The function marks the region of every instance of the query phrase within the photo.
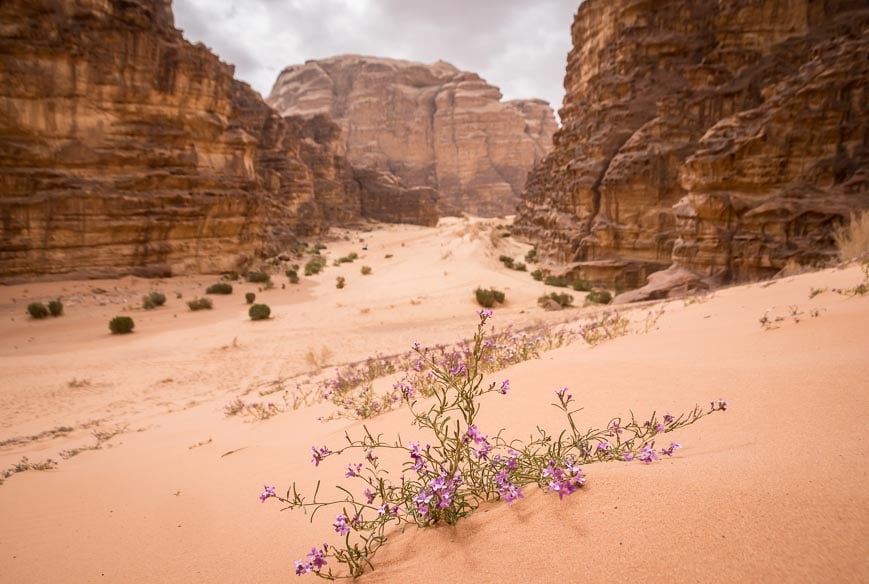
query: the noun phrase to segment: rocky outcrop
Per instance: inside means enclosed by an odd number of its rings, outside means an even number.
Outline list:
[[[359,202],[350,167],[333,147],[340,144],[338,127],[325,119],[284,119],[266,105],[257,93],[233,78],[233,70],[202,45],[190,45],[174,27],[170,0],[8,0],[0,4],[0,276],[10,278],[40,275],[103,276],[139,271],[210,272],[237,268],[258,255],[279,249],[294,237],[317,232],[331,222],[358,216]]]
[[[625,270],[652,272],[672,264],[705,277],[739,281],[772,275],[791,260],[803,264],[820,262],[834,253],[832,232],[855,209],[868,208],[869,117],[866,84],[869,74],[869,14],[865,2],[790,0],[662,0],[588,0],[579,7],[572,29],[573,48],[568,58],[561,129],[554,135],[555,150],[529,175],[514,232],[538,244],[538,254],[553,262],[569,263],[576,274],[610,260],[624,263]]]
[[[328,113],[344,130],[348,158],[355,167],[392,174],[407,187],[427,187],[437,192],[442,214],[470,213],[485,216],[513,213],[529,169],[549,151],[556,124],[551,108],[543,100],[516,100],[503,102],[499,90],[472,73],[464,72],[442,61],[429,65],[405,61],[359,56],[341,56],[288,67],[279,76],[267,101],[282,114],[307,116]]]
[[[361,215],[366,218],[387,223],[404,223],[428,226],[433,226],[437,224],[439,217],[437,205],[438,197],[436,190],[426,187],[408,187],[392,174],[370,169],[355,168],[353,174],[360,188]]]

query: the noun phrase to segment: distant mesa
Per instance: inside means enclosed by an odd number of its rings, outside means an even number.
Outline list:
[[[353,166],[367,175],[374,171],[394,176],[386,182],[413,188],[425,188],[437,195],[440,214],[447,215],[467,213],[483,216],[494,216],[514,213],[529,170],[551,150],[551,140],[557,124],[552,110],[545,101],[537,99],[502,101],[501,92],[474,73],[462,71],[442,60],[431,64],[356,55],[344,55],[287,67],[279,75],[267,100],[281,115],[309,117],[319,114],[329,115],[342,129],[347,158]]]
[[[573,48],[568,57],[561,128],[554,136],[554,151],[530,174],[513,231],[537,245],[539,256],[563,264],[572,276],[630,288],[643,285],[651,272],[673,266],[673,274],[656,281],[702,286],[702,281],[743,281],[772,276],[791,261],[802,265],[823,263],[835,255],[833,231],[856,210],[869,208],[869,113],[866,103],[869,74],[869,13],[864,2],[840,0],[830,2],[759,0],[661,0],[650,4],[626,0],[588,0],[581,4],[572,27]]]

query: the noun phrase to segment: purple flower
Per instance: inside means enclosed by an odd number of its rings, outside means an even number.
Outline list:
[[[665,424],[669,424],[673,422],[675,418],[671,414],[667,413],[663,417]]]
[[[306,563],[296,559],[295,564],[295,573],[300,576],[309,573],[313,570],[313,566],[310,562]]]
[[[622,456],[624,461],[629,461],[627,462],[634,460],[634,456],[632,452],[628,451],[625,451]]]
[[[648,444],[644,444],[644,445],[640,453],[637,457],[637,460],[641,461],[648,464],[659,459],[657,454]]]
[[[343,514],[340,514],[336,517],[336,521],[332,524],[338,534],[342,536],[346,536],[350,532],[350,528],[347,524],[347,516]]]
[[[421,350],[421,346],[419,342],[418,341],[414,341],[412,347],[414,351],[419,351]]]
[[[613,420],[610,425],[609,427],[611,431],[610,435],[614,435],[612,433],[618,434],[622,434],[622,429],[620,427],[620,421],[618,420]]]
[[[506,395],[508,392],[510,388],[510,384],[508,379],[505,379],[502,383],[500,387],[499,391],[502,395]]]
[[[485,308],[480,310],[477,313],[480,317],[483,322],[485,322],[488,318],[492,317],[493,313],[491,310]]]
[[[267,499],[271,497],[275,497],[276,495],[275,488],[268,486],[264,486],[264,490],[259,497],[261,502],[263,502]]]
[[[609,442],[605,441],[597,444],[595,452],[599,454],[600,453],[607,454],[612,450],[612,446]]]
[[[311,448],[313,452],[312,462],[318,467],[321,461],[327,456],[331,454],[331,451],[325,446],[324,446],[318,450],[314,445]]]
[[[362,463],[352,464],[353,463],[346,465],[346,469],[345,476],[347,478],[351,478],[358,477],[360,472],[362,468]]]
[[[374,493],[369,489],[371,488],[366,488],[363,494],[366,498],[366,503],[370,505],[373,503],[374,499]]]
[[[670,446],[666,448],[661,450],[661,454],[668,456],[672,456],[674,452],[682,447],[680,443],[676,442],[671,442]]]
[[[581,487],[585,482],[585,478],[571,456],[564,459],[564,466],[559,466],[554,460],[550,460],[547,466],[542,473],[543,478],[550,478],[548,485],[550,491],[558,493],[561,500],[566,495],[570,495]]]
[[[311,561],[312,566],[315,571],[320,571],[327,563],[325,558],[325,554],[328,550],[327,544],[324,544],[322,550],[318,550],[317,548],[312,548],[311,552],[308,553],[307,556]]]
[[[722,398],[720,398],[712,402],[712,411],[718,411],[716,410],[726,411],[729,404],[729,402]]]

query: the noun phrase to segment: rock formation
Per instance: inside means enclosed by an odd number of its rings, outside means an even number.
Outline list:
[[[529,169],[551,149],[551,137],[557,126],[551,108],[543,100],[518,100],[502,102],[500,91],[472,73],[464,72],[442,61],[430,65],[390,59],[356,56],[341,56],[288,67],[280,74],[267,101],[283,115],[302,115],[329,114],[344,130],[348,158],[354,167],[396,175],[391,183],[434,189],[438,194],[440,211],[444,214],[470,213],[485,216],[513,213]]]
[[[562,127],[554,137],[554,151],[531,172],[519,209],[515,232],[538,245],[539,254],[550,261],[569,264],[570,273],[631,287],[643,285],[648,274],[673,264],[682,281],[685,269],[703,277],[740,281],[773,275],[791,260],[804,265],[819,262],[833,255],[832,231],[856,209],[869,207],[869,116],[866,83],[869,78],[869,11],[865,1],[755,0],[660,0],[586,0],[578,10],[572,28],[573,48],[568,57]]]
[[[0,4],[0,253],[0,277],[113,275],[138,271],[210,272],[236,268],[257,255],[278,249],[295,236],[316,233],[328,224],[359,217],[359,195],[349,165],[334,147],[340,146],[338,126],[326,119],[284,119],[266,105],[257,93],[233,78],[233,67],[222,62],[204,46],[189,44],[174,27],[170,0],[7,0]]]

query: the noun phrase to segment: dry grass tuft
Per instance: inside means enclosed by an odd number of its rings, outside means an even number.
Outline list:
[[[840,258],[844,261],[858,260],[869,256],[869,211],[863,211],[859,216],[852,214],[850,222],[847,226],[843,226],[837,229],[834,235],[835,242],[839,250]]]

